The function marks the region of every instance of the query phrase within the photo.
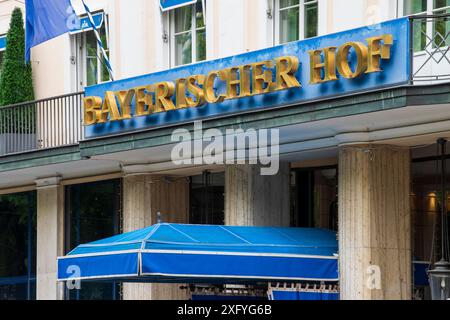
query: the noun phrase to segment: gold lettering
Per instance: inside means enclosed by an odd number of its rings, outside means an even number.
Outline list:
[[[291,56],[287,56],[283,57],[275,58],[276,64],[276,90],[282,90],[297,87],[301,87],[301,85],[297,79],[295,75],[298,70],[299,66],[299,62],[297,57]]]
[[[226,97],[226,95],[220,94],[216,96],[214,88],[214,85],[215,79],[219,77],[219,71],[211,71],[206,77],[204,87],[204,94],[205,98],[208,103],[219,103],[223,102]]]
[[[380,36],[376,37],[368,38],[366,40],[368,43],[368,64],[366,73],[378,72],[382,71],[380,67],[380,59],[390,59],[391,47],[393,43],[393,39],[392,35],[388,34]],[[385,42],[382,45],[381,41]]]
[[[125,90],[117,91],[115,94],[119,103],[122,113],[122,119],[130,119],[132,118],[131,113],[131,104],[133,97],[135,93],[134,89],[129,89],[131,90]]]
[[[233,99],[233,98],[249,96],[251,95],[250,90],[250,65],[245,65],[237,67],[233,67],[221,70],[219,73],[222,80],[226,82],[227,86],[227,99]],[[239,88],[239,94],[237,93]]]
[[[101,113],[102,100],[101,97],[93,96],[89,97],[85,97],[83,100],[84,112],[84,124],[85,126],[89,126],[95,124],[100,119]]]
[[[251,95],[251,89],[250,85],[251,81],[251,65],[241,65],[243,66],[239,66],[240,82],[240,97],[252,96]]]
[[[181,78],[176,80],[175,88],[176,96],[176,107],[177,109],[186,108],[188,107],[187,103],[186,90],[186,84],[187,80],[185,78]]]
[[[171,110],[175,110],[176,108],[172,100],[171,99],[174,93],[175,89],[173,82],[168,82],[164,81],[159,83],[155,85],[155,101],[156,99],[155,108],[155,112],[162,112]]]
[[[357,77],[363,73],[367,68],[367,59],[368,49],[363,43],[359,42],[348,42],[339,48],[337,55],[337,67],[339,72],[344,78],[353,79]],[[355,51],[357,59],[355,69],[355,71],[352,70],[348,61],[351,48],[353,48]]]
[[[106,91],[105,96],[105,97],[101,111],[100,119],[97,123],[104,123],[108,121],[115,121],[122,120],[122,117],[120,113],[119,109],[117,105],[115,93],[111,91]]]
[[[273,68],[273,62],[268,60],[267,61],[263,61],[252,64],[252,94],[260,94],[269,92],[273,90],[274,85],[272,79],[272,70],[269,68]],[[263,70],[264,65],[269,69],[267,70]],[[267,86],[264,88],[265,84]]]
[[[197,82],[200,85],[204,86],[205,80],[205,76],[201,75],[194,75],[187,78],[187,88],[188,92],[192,94],[195,98],[195,101],[191,98],[187,96],[186,98],[186,102],[189,107],[197,107],[202,105],[206,103],[204,94],[203,89],[196,85]]]
[[[153,103],[153,98],[151,94],[149,93],[154,91],[154,89],[152,85],[147,85],[149,86],[141,86],[134,89],[135,93],[136,106],[135,109],[135,116],[143,116],[148,115],[153,111],[155,107]]]
[[[316,84],[331,81],[337,80],[336,67],[336,47],[328,47],[321,50],[313,50],[309,51],[310,59],[310,84]],[[324,58],[322,63],[322,51]],[[322,77],[322,72],[323,74],[323,80]]]

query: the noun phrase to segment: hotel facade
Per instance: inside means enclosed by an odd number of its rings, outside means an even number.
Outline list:
[[[0,108],[0,299],[190,299],[193,293],[211,288],[180,284],[82,282],[81,290],[68,290],[57,278],[57,260],[79,245],[162,222],[192,224],[321,228],[337,231],[340,299],[430,299],[424,268],[436,259],[440,244],[435,235],[439,232],[440,186],[436,140],[450,138],[450,0],[189,0],[174,8],[167,8],[158,0],[87,0],[112,66],[113,80],[104,65],[100,48],[79,1],[72,1],[81,22],[73,31],[31,49],[35,101]],[[209,163],[194,151],[179,162],[173,160],[174,132],[196,133],[200,127],[227,136],[230,129],[249,133],[275,130],[277,137],[277,169],[274,174],[260,175],[266,165],[249,161]],[[2,58],[12,9],[24,6],[16,1],[0,2],[0,62]],[[200,134],[201,150],[205,142]]]

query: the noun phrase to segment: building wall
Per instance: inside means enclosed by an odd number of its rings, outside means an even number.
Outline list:
[[[111,62],[114,69],[115,79],[121,79],[170,68],[170,52],[169,43],[164,41],[163,35],[169,33],[168,14],[160,12],[159,1],[137,0],[130,1],[118,0],[86,0],[91,11],[104,10],[109,17]],[[207,59],[215,59],[268,47],[274,45],[274,29],[277,18],[276,13],[269,17],[267,11],[274,8],[274,0],[206,0],[207,42]],[[77,66],[71,63],[71,58],[74,54],[73,36],[66,34],[31,49],[36,98],[39,99],[77,91],[76,70]],[[395,18],[397,14],[397,0],[319,0],[319,35],[331,33]],[[10,14],[15,6],[23,8],[24,4],[12,0],[0,1],[0,34],[6,33],[8,29]],[[84,13],[80,0],[73,0],[74,10],[80,15]],[[351,20],[348,17],[348,7],[352,8]]]

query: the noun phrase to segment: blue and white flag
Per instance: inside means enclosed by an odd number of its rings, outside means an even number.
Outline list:
[[[114,82],[112,67],[110,61],[103,43],[97,28],[91,11],[87,5],[84,0],[82,0],[82,3],[86,12],[88,18],[88,22],[94,33],[96,37],[98,45],[102,53],[103,60],[103,64],[104,64],[109,74],[110,79]]]
[[[30,51],[32,47],[54,38],[70,31],[77,22],[78,18],[73,8],[70,0],[26,0],[26,62],[30,62]]]

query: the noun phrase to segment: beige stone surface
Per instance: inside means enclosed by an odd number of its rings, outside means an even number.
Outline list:
[[[38,187],[37,192],[37,267],[36,291],[38,300],[56,300],[63,299],[63,287],[57,283],[57,257],[64,255],[64,241],[63,237],[64,233],[64,200],[63,187],[59,184],[48,186]]]
[[[231,225],[254,226],[289,226],[290,221],[289,192],[289,181],[290,169],[288,163],[280,163],[280,169],[277,175],[271,176],[264,176],[260,175],[260,167],[256,165],[227,165],[225,172],[225,225]]]
[[[388,146],[353,146],[341,148],[339,156],[339,229],[340,281],[341,299],[411,299],[412,286],[411,281],[411,230],[410,193],[410,150]],[[372,266],[380,266],[379,285],[372,289],[367,284],[371,277],[367,270]]]
[[[152,175],[143,174],[123,177],[123,214],[124,232],[136,230],[157,223],[157,213],[160,212],[162,222],[183,223],[187,223],[189,215],[189,184],[187,178],[168,178],[152,176]],[[125,283],[123,287],[124,300],[144,300],[173,299],[182,300],[188,298],[186,291],[179,288],[181,284],[167,284]]]

